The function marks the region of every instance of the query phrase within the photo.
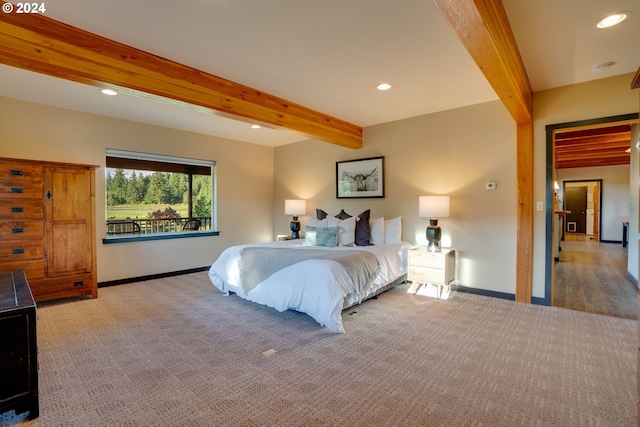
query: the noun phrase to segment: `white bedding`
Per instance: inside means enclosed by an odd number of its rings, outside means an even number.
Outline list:
[[[291,309],[308,314],[322,325],[337,333],[344,333],[342,321],[342,309],[361,302],[367,297],[373,295],[376,291],[407,273],[407,250],[412,246],[407,243],[397,243],[367,246],[343,247],[323,247],[302,245],[303,240],[286,241],[234,246],[225,250],[209,269],[209,277],[214,286],[227,295],[232,292],[245,299],[274,308],[279,311]],[[240,260],[242,249],[249,246],[260,247],[285,247],[303,250],[318,249],[333,251],[348,250],[363,250],[373,253],[379,261],[380,267],[378,275],[364,292],[357,293],[353,282],[342,265],[335,261],[322,259],[303,261],[286,267],[272,275],[247,292],[243,288],[240,278]]]

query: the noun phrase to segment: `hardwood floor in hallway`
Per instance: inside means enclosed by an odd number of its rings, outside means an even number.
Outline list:
[[[634,285],[626,275],[627,265],[627,249],[620,244],[595,242],[587,236],[578,234],[567,234],[561,245],[562,249],[559,253],[559,261],[555,263],[554,306],[617,317],[637,320],[638,304],[638,293]]]

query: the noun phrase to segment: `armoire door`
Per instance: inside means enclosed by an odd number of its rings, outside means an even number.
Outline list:
[[[88,169],[68,167],[47,167],[45,175],[45,202],[47,253],[47,277],[54,277],[92,272],[91,221],[91,204],[87,202],[91,199],[91,175]]]

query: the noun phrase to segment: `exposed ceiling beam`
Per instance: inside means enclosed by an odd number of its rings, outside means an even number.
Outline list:
[[[532,120],[533,114],[533,92],[505,11],[500,0],[433,0],[433,2],[453,29],[511,115],[517,123],[525,123]]]
[[[595,128],[591,127],[558,131],[554,132],[555,165],[557,169],[621,165],[630,165],[630,156],[629,152],[631,144],[631,126],[628,122],[615,123]]]
[[[582,168],[607,166],[628,165],[630,164],[630,155],[623,153],[622,155],[615,157],[611,157],[605,158],[600,156],[593,158],[583,158],[579,159],[575,158],[564,161],[556,160],[556,169]]]
[[[577,146],[582,145],[587,146],[592,145],[597,146],[598,144],[616,142],[629,142],[631,137],[631,131],[623,132],[609,134],[584,137],[579,137],[563,139],[556,138],[556,147]]]
[[[634,77],[631,84],[631,88],[634,89],[639,89],[640,87],[640,68],[639,68]]]
[[[12,14],[1,14],[0,27],[0,63],[97,87],[116,87],[136,95],[148,97],[183,106],[198,108],[227,117],[271,127],[286,129],[308,137],[351,148],[362,148],[362,128],[342,120],[260,91],[189,67],[76,28],[38,14]]]

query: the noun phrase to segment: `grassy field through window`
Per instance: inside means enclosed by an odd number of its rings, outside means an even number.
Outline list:
[[[164,211],[169,206],[179,214],[181,218],[188,218],[188,205],[184,203],[182,204],[174,204],[170,205],[166,204],[126,204],[110,206],[107,206],[107,219],[144,219],[149,218],[149,214],[159,210]]]

